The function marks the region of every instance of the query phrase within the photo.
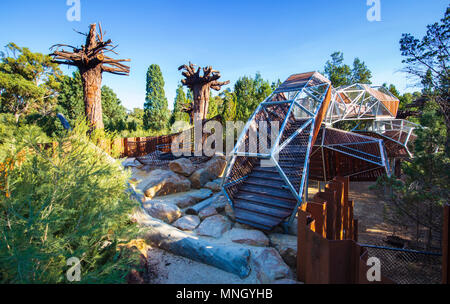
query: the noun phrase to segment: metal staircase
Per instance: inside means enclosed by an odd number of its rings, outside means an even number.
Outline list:
[[[328,79],[316,72],[297,74],[290,77],[262,103],[258,107],[246,125],[230,157],[223,186],[224,191],[235,211],[236,221],[264,230],[270,230],[282,223],[287,224],[294,219],[297,209],[304,201],[304,195],[307,179],[310,154],[331,100],[332,86]]]

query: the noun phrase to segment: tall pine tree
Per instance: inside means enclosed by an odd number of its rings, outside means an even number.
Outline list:
[[[177,121],[182,121],[189,122],[189,114],[185,112],[181,111],[188,106],[189,102],[186,97],[186,95],[183,89],[183,86],[180,84],[177,89],[174,104],[174,109],[170,120],[170,124],[172,125]]]
[[[158,131],[164,129],[168,127],[169,117],[169,112],[167,99],[165,95],[164,86],[165,84],[161,70],[159,65],[154,64],[149,67],[147,72],[146,99],[144,106],[144,111],[145,111],[143,120],[145,129],[150,129],[154,131]]]

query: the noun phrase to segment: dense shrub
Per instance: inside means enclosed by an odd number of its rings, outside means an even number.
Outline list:
[[[67,260],[72,257],[81,259],[81,283],[119,283],[124,281],[131,265],[136,265],[138,256],[129,252],[123,244],[128,242],[133,236],[137,228],[130,220],[129,216],[136,204],[125,192],[127,176],[120,167],[99,149],[94,146],[86,135],[87,127],[81,124],[57,140],[57,144],[50,149],[39,144],[41,139],[37,128],[28,126],[16,128],[12,137],[3,129],[8,129],[3,122],[0,126],[0,163],[10,160],[14,165],[6,175],[3,171],[1,178],[7,178],[6,188],[0,194],[0,283],[66,283]]]

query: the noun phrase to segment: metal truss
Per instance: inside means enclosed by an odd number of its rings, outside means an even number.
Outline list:
[[[412,158],[413,156],[410,150],[410,146],[411,142],[415,140],[416,136],[413,132],[417,129],[422,127],[421,126],[406,120],[398,119],[388,119],[384,120],[375,120],[367,124],[360,124],[353,130],[356,132],[370,132],[378,134],[386,140],[396,143],[402,146],[407,152],[409,157]]]
[[[331,125],[340,121],[374,119],[383,119],[395,118],[398,110],[399,100],[383,87],[373,87],[366,84],[355,84],[353,85],[339,88],[333,91],[333,95],[332,102],[329,107],[325,122],[326,124]]]

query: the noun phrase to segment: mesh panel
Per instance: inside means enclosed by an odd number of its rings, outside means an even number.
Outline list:
[[[383,166],[382,151],[380,151],[380,140],[375,139],[350,132],[343,131],[334,129],[326,129],[326,135],[324,139],[324,146],[330,149],[357,157],[361,159],[371,161]]]

